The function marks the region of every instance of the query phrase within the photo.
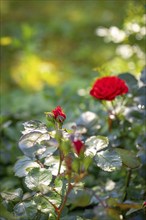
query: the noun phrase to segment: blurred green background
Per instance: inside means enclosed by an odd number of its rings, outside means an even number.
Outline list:
[[[22,127],[22,122],[31,119],[45,120],[43,112],[50,111],[58,105],[62,106],[67,115],[67,121],[73,120],[82,112],[88,110],[93,110],[94,105],[91,98],[88,93],[95,78],[101,76],[129,72],[138,77],[145,64],[145,22],[146,18],[145,9],[145,0],[139,0],[63,0],[1,0],[1,36],[0,40],[1,54],[1,130],[2,137],[1,146],[1,176],[6,176],[4,180],[7,184],[2,187],[13,187],[18,184],[17,179],[8,178],[13,175],[12,166],[20,154],[17,145]]]

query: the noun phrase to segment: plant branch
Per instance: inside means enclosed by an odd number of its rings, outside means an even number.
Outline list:
[[[68,184],[68,188],[65,196],[61,205],[57,214],[58,214],[57,220],[59,220],[62,212],[65,206],[67,199],[68,196],[73,187],[70,182],[70,178],[69,177]]]

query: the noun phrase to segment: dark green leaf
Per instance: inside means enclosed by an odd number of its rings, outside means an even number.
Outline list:
[[[142,70],[140,80],[145,84],[146,84],[146,67]]]
[[[131,151],[119,148],[118,148],[116,149],[115,149],[118,154],[121,158],[122,159],[122,163],[126,166],[132,169],[136,168],[140,166],[140,163],[138,159],[135,154],[136,153],[131,152]]]
[[[134,75],[133,75],[129,73],[122,73],[118,75],[121,79],[125,80],[125,81],[127,84],[129,88],[130,92],[133,92],[133,89],[137,89],[138,85],[138,82]]]
[[[71,203],[72,207],[72,208],[79,207],[85,207],[89,205],[91,200],[91,196],[92,197],[88,191],[84,190],[83,191],[81,190],[76,190],[78,191],[72,190],[68,197],[68,202]]]
[[[32,220],[36,214],[37,212],[37,208],[35,203],[33,200],[29,202],[25,202],[19,203],[14,207],[14,212],[16,216],[21,216],[21,219],[26,220],[26,219],[28,220]]]

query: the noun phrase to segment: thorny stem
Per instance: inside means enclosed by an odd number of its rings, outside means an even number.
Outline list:
[[[128,188],[130,184],[131,177],[132,171],[131,169],[128,169],[126,181],[125,185],[124,194],[122,201],[124,202],[127,198],[127,194]]]

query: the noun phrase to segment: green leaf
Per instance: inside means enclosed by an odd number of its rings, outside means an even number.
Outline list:
[[[118,75],[119,77],[120,78],[124,80],[126,81],[124,82],[126,82],[128,86],[130,91],[132,92],[133,90],[138,88],[138,82],[134,75],[133,75],[129,73],[122,73]]]
[[[85,207],[89,205],[91,200],[91,196],[92,197],[88,191],[84,190],[72,190],[70,194],[68,196],[68,202],[71,203],[72,207],[72,208],[79,207]]]
[[[52,175],[50,171],[44,168],[33,168],[28,174],[25,178],[25,183],[28,188],[32,190],[39,190],[41,189],[43,185],[48,186],[50,183],[52,179]]]
[[[85,155],[90,156],[88,155],[94,156],[96,156],[94,155],[98,152],[97,151],[105,150],[107,147],[109,143],[108,138],[103,136],[93,136],[89,138],[88,138],[85,143],[85,144],[87,147],[86,152],[85,150]]]
[[[55,192],[51,192],[51,194],[49,196],[49,200],[54,204],[57,206],[60,206],[62,200],[60,195],[59,194]]]
[[[23,195],[23,192],[21,188],[19,188],[17,189],[12,191],[6,192],[4,192],[0,193],[3,199],[10,200],[11,201],[12,200],[16,202],[20,201]]]
[[[85,156],[83,159],[83,164],[82,164],[84,169],[87,170],[90,165],[92,161],[92,158],[89,156]]]
[[[33,131],[33,132],[28,133],[24,135],[20,138],[19,145],[19,147],[24,154],[29,157],[34,158],[38,149],[39,150],[42,148],[45,152],[45,148],[44,144],[41,144],[42,141],[48,140],[50,139],[50,135],[47,133],[42,133],[37,131]]]
[[[140,166],[140,162],[136,156],[135,153],[131,152],[131,151],[119,148],[115,149],[118,154],[118,156],[119,154],[121,158],[124,165],[132,169],[136,168]]]
[[[45,196],[36,195],[34,198],[34,200],[37,205],[37,209],[40,211],[44,213],[48,213],[52,212],[54,208],[53,207],[50,203],[49,200],[49,198]]]
[[[7,210],[3,205],[4,204],[0,204],[0,219],[3,220],[9,220],[7,219],[12,220],[18,220],[17,217],[14,216],[13,213],[11,213],[8,211]]]
[[[145,85],[146,83],[146,68],[145,66],[141,73],[140,79]]]
[[[14,171],[16,176],[21,177],[23,177],[27,175],[30,169],[36,167],[40,167],[40,165],[36,162],[32,161],[29,157],[23,156],[22,158],[17,161],[14,167]]]
[[[26,134],[32,132],[33,131],[37,131],[42,133],[46,133],[47,131],[47,126],[43,123],[37,120],[31,120],[23,123],[24,127],[24,131],[22,131],[22,134]]]
[[[77,125],[81,126],[80,125],[87,127],[85,128],[90,128],[94,126],[96,123],[97,125],[98,120],[97,115],[95,113],[88,111],[83,113],[82,113],[80,117],[79,117],[77,121]]]
[[[113,151],[105,150],[107,151],[102,151],[98,153],[95,157],[95,160],[97,164],[97,166],[99,166],[102,170],[110,172],[114,171],[121,167],[122,163],[120,156],[114,151],[112,150]]]
[[[80,166],[80,158],[74,158],[72,162],[72,168],[74,171],[78,173]]]
[[[16,205],[15,204],[14,211],[15,215],[21,217],[20,219],[26,220],[26,219],[28,220],[32,220],[35,216],[37,212],[37,207],[34,201],[33,200],[29,202],[25,202],[19,203]]]
[[[63,179],[62,181],[61,177],[56,177],[54,183],[54,187],[57,192],[61,194],[62,193],[62,189],[64,185],[63,183]]]
[[[46,157],[45,160],[44,165],[48,166],[48,168],[54,176],[57,176],[58,172],[59,164],[59,158],[52,156],[48,157]],[[65,163],[62,163],[60,173],[63,173],[64,172],[66,168],[64,164]]]

